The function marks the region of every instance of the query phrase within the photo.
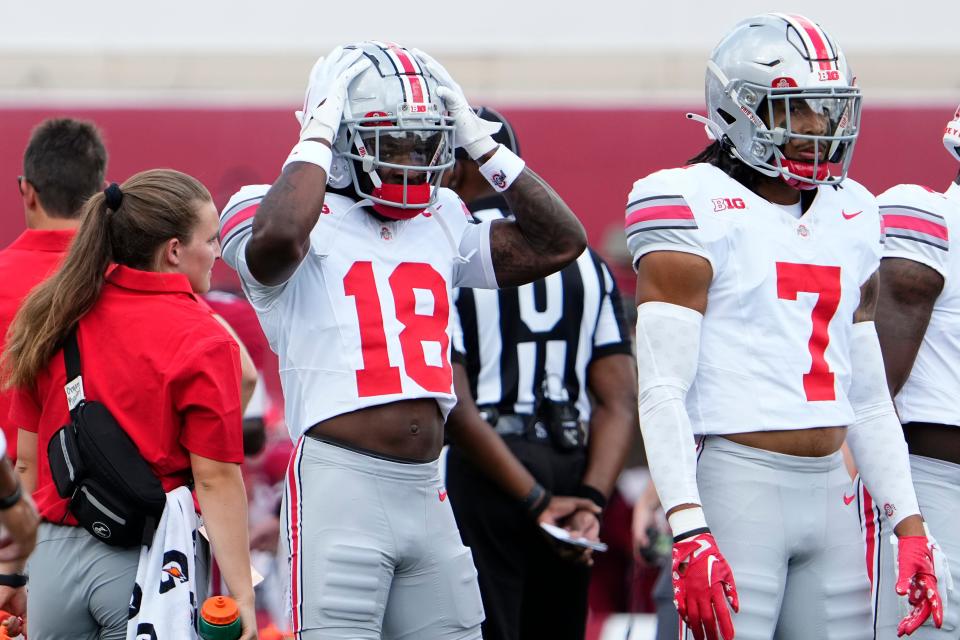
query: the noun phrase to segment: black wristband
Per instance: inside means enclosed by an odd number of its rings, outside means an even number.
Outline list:
[[[0,586],[3,586],[15,588],[20,588],[25,586],[28,582],[28,577],[25,575],[17,573],[13,574],[0,574]]]
[[[21,486],[18,482],[14,491],[9,495],[3,498],[0,498],[0,511],[6,510],[17,504],[22,499],[22,490]]]
[[[528,494],[522,501],[524,507],[532,518],[535,519],[544,511],[552,498],[552,494],[537,482],[535,484]]]
[[[582,484],[575,490],[574,495],[578,497],[586,498],[590,500],[603,510],[607,504],[607,498],[603,493],[594,487],[586,484]]]
[[[698,535],[711,533],[711,530],[707,527],[703,527],[695,529],[683,533],[673,537],[673,542],[678,543],[682,541],[693,537]]]

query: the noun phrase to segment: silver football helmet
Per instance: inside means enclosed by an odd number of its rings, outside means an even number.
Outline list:
[[[330,173],[330,185],[343,189],[351,183],[359,197],[371,200],[376,211],[382,215],[398,219],[413,218],[434,202],[443,172],[454,164],[453,119],[446,114],[444,104],[436,94],[437,81],[408,50],[396,44],[370,41],[347,45],[345,49],[360,48],[372,64],[350,83],[343,116],[334,147],[334,159]]]
[[[960,161],[960,106],[958,106],[953,118],[946,126],[944,131],[943,140],[944,145],[947,150],[956,160]]]
[[[708,119],[690,116],[705,123],[712,136],[721,141],[727,140],[735,157],[764,175],[781,176],[795,188],[810,189],[820,184],[838,183],[846,177],[860,125],[861,92],[839,46],[817,24],[800,15],[772,13],[753,17],[739,23],[715,48],[707,64],[705,90]],[[804,159],[787,158],[782,150],[790,141],[808,141],[811,148]],[[797,121],[819,123],[817,132]],[[830,175],[829,164],[839,165],[839,175]],[[812,112],[817,117],[800,119],[797,114]]]

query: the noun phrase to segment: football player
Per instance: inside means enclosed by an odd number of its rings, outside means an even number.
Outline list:
[[[885,231],[885,244],[880,269],[880,285],[876,321],[889,387],[899,415],[909,450],[913,482],[924,517],[937,533],[941,548],[955,571],[960,555],[960,441],[955,428],[960,425],[960,372],[955,364],[960,360],[960,260],[952,243],[960,234],[960,185],[955,180],[944,194],[923,186],[906,184],[896,186],[877,197]],[[894,549],[886,541],[890,534],[880,514],[880,508],[869,494],[862,494],[864,513],[863,521],[868,547],[868,573],[874,577],[877,639],[896,638],[900,610],[894,584],[896,580]],[[939,591],[949,593],[949,602],[944,601],[944,621],[940,630],[927,623],[912,636],[927,639],[956,638],[960,608],[956,591],[948,590],[941,576]],[[960,108],[944,131],[944,144],[953,157],[960,160]]]
[[[567,206],[520,158],[491,139],[498,126],[478,118],[447,71],[427,54],[388,43],[365,42],[338,48],[314,65],[302,113],[300,137],[273,186],[245,187],[228,204],[220,220],[224,260],[236,269],[273,349],[278,353],[289,429],[297,444],[287,473],[283,520],[290,557],[293,628],[298,638],[479,638],[483,613],[471,553],[461,542],[437,465],[445,417],[454,405],[450,356],[451,288],[515,286],[541,278],[575,260],[585,247],[585,230]],[[453,165],[455,145],[463,148],[516,212],[516,219],[475,225],[455,193],[438,187],[443,172]]]
[[[715,48],[706,66],[706,117],[688,116],[704,124],[713,142],[686,167],[658,171],[636,182],[627,202],[626,231],[637,274],[637,341],[641,426],[650,469],[674,535],[672,574],[678,611],[695,639],[733,638],[735,625],[737,640],[869,638],[871,610],[856,507],[840,450],[845,439],[899,539],[899,585],[910,585],[916,612],[940,612],[933,561],[911,482],[906,446],[884,379],[882,358],[873,321],[881,247],[880,219],[874,196],[846,176],[859,130],[861,94],[838,44],[813,21],[799,15],[765,14],[740,22]]]

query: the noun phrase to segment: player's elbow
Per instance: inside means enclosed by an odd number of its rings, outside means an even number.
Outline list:
[[[558,270],[571,263],[577,259],[587,248],[587,236],[585,230],[579,220],[573,218],[572,224],[560,234],[555,246],[553,257],[556,262]]]

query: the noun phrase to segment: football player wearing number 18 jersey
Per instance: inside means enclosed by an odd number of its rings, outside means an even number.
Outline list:
[[[717,45],[706,66],[707,117],[687,116],[704,123],[712,143],[686,167],[658,171],[636,182],[628,200],[625,229],[637,272],[637,348],[640,420],[650,470],[675,537],[672,570],[677,609],[693,638],[737,640],[871,638],[869,589],[854,494],[839,451],[846,438],[865,481],[888,509],[887,516],[900,541],[900,582],[911,587],[916,611],[940,613],[933,562],[911,482],[906,446],[886,385],[873,317],[882,237],[877,202],[864,187],[845,177],[859,130],[861,94],[838,44],[815,23],[800,15],[765,14],[741,22]]]
[[[444,419],[455,404],[450,359],[451,288],[515,286],[541,278],[575,260],[586,246],[583,227],[561,199],[514,154],[491,139],[498,126],[478,118],[445,68],[424,53],[389,43],[367,42],[337,48],[314,66],[300,118],[301,135],[273,186],[246,187],[233,197],[220,218],[224,261],[236,269],[280,364],[289,430],[297,445],[287,474],[283,518],[290,557],[290,592],[293,629],[299,639],[479,638],[483,612],[471,554],[462,544],[438,469]],[[511,203],[516,219],[476,225],[455,193],[437,187],[444,171],[453,165],[453,147],[462,146],[490,182]]]

